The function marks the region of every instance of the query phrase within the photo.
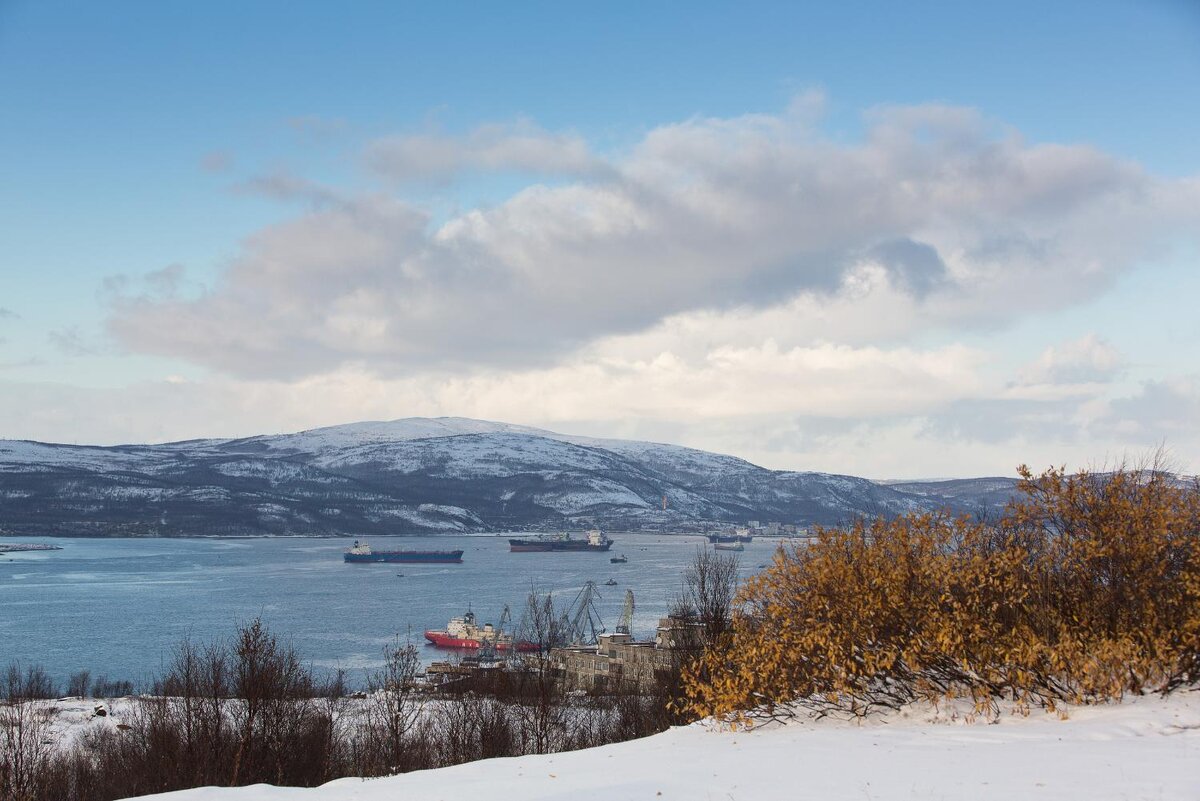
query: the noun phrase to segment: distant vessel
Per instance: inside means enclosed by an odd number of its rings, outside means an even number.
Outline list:
[[[344,561],[348,563],[374,563],[385,562],[445,564],[446,563],[462,563],[463,550],[399,550],[375,551],[364,541],[356,540],[351,548],[344,552]]]
[[[567,552],[608,551],[614,543],[603,532],[597,529],[593,529],[587,533],[587,540],[573,539],[567,534],[529,539],[509,539],[510,552]]]
[[[610,558],[610,563],[617,564],[621,564],[629,562],[627,558],[623,553],[619,556]]]
[[[743,543],[739,541],[731,542],[723,542],[719,541],[713,543],[714,550],[729,551],[741,552],[745,550]]]
[[[709,542],[713,544],[722,543],[732,543],[736,542],[745,543],[750,543],[753,539],[753,535],[749,534],[749,529],[737,529],[731,533],[712,534],[707,535]]]
[[[61,546],[39,543],[0,543],[0,553],[13,553],[62,550]]]
[[[489,622],[482,627],[477,626],[475,613],[468,611],[462,616],[451,618],[445,630],[426,630],[424,636],[429,642],[438,647],[449,648],[480,649],[486,645],[493,646],[498,651],[506,651],[514,649],[513,636],[498,630]],[[537,650],[537,645],[522,641],[516,643],[515,650],[520,652]]]
[[[617,586],[618,582],[615,579],[611,578],[605,582],[603,583],[607,586]]]

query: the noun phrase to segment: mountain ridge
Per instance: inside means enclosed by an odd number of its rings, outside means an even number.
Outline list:
[[[840,523],[856,516],[945,508],[963,512],[1002,504],[1010,496],[1016,480],[990,479],[888,484],[832,473],[769,470],[737,457],[664,443],[574,436],[526,426],[456,417],[357,422],[291,433],[222,439],[195,439],[151,445],[84,446],[0,439],[0,532],[148,536],[288,534],[345,535],[460,533],[495,530],[545,530],[589,526],[659,530],[700,529],[757,520],[803,525]],[[971,481],[988,482],[978,493],[970,488]]]

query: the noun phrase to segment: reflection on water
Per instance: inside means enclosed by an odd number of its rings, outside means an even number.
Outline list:
[[[451,537],[380,540],[393,548],[465,548],[463,565],[344,564],[341,553],[352,544],[350,539],[271,539],[227,541],[208,539],[53,539],[64,550],[11,555],[0,561],[0,662],[39,663],[60,680],[78,670],[139,681],[156,674],[183,636],[202,642],[230,634],[234,626],[259,616],[317,668],[348,668],[354,681],[361,680],[361,670],[378,664],[381,647],[398,635],[422,644],[424,629],[444,627],[449,617],[472,608],[483,622],[497,621],[506,603],[517,619],[531,584],[553,593],[564,608],[588,579],[600,584],[612,577],[618,586],[600,586],[599,609],[607,627],[615,626],[628,587],[637,597],[634,635],[649,637],[680,584],[682,569],[703,541],[695,536],[620,535],[612,553],[509,553],[506,537]],[[740,557],[746,575],[768,560],[778,543],[755,540]],[[609,556],[621,553],[629,557],[628,564],[610,565]],[[426,662],[438,657],[435,648],[421,649]]]

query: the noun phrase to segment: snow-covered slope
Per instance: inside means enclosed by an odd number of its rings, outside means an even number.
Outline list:
[[[460,418],[414,418],[385,422],[365,422],[282,435],[109,447],[89,447],[0,440],[0,531],[87,534],[357,534],[447,532],[602,525],[611,528],[676,527],[701,521],[742,522],[753,519],[801,524],[841,522],[858,514],[885,514],[950,505],[960,509],[971,507],[970,492],[890,487],[851,476],[767,470],[734,457],[666,444],[577,437],[522,426]],[[989,504],[999,497],[989,483]]]
[[[1115,801],[1119,800],[1192,801],[1200,797],[1200,692],[1073,710],[1066,721],[1042,712],[1026,718],[1004,715],[996,725],[935,717],[926,708],[858,724],[825,720],[739,733],[714,731],[701,725],[678,728],[649,738],[572,753],[491,760],[373,780],[342,779],[314,789],[278,788],[262,785],[237,789],[205,788],[147,797],[165,801],[477,801],[482,798],[516,798],[533,801],[592,801],[730,799],[737,801],[887,801],[905,799]]]

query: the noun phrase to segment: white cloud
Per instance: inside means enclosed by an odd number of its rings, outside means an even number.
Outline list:
[[[8,427],[0,435],[59,440],[63,431],[86,432],[80,442],[116,443],[284,432],[357,420],[452,414],[524,423],[570,433],[667,441],[733,454],[773,468],[835,471],[882,478],[996,474],[1011,475],[1017,463],[1081,466],[1143,454],[1164,441],[1183,458],[1198,451],[1200,439],[1193,422],[1200,407],[1195,382],[1151,382],[1134,396],[1108,401],[1006,399],[979,373],[983,354],[959,348],[889,350],[832,346],[787,351],[767,344],[755,349],[719,349],[699,361],[665,353],[650,361],[583,359],[549,369],[457,375],[430,373],[404,378],[381,378],[363,369],[349,368],[293,381],[215,378],[192,382],[175,376],[114,390],[0,382],[0,420],[20,421],[19,433]],[[1181,470],[1196,470],[1197,465],[1182,458]]]
[[[713,422],[719,427],[790,416],[838,419],[914,413],[978,391],[980,354],[956,346],[931,350],[860,348],[831,345],[784,349],[769,340],[756,347],[717,347],[695,359],[663,351],[650,359],[627,359],[596,353],[549,368],[507,372],[485,371],[463,376],[432,372],[404,378],[382,378],[360,368],[343,368],[327,374],[291,381],[212,379],[196,383],[173,376],[121,390],[84,390],[32,384],[0,396],[0,420],[23,414],[29,437],[54,439],[68,415],[74,429],[92,431],[99,442],[194,438],[197,420],[220,420],[226,428],[206,426],[207,433],[231,436],[293,430],[350,420],[453,414],[500,420],[520,420],[572,432],[600,420],[637,420],[651,432],[679,425],[697,429]],[[29,403],[37,395],[54,401]]]
[[[310,114],[291,117],[285,121],[289,128],[297,134],[306,139],[319,142],[334,138],[343,134],[348,130],[349,126],[346,120],[339,118],[330,118],[317,115]]]
[[[69,357],[80,357],[97,355],[99,348],[78,326],[70,326],[62,329],[50,331],[47,336],[50,343],[61,353]]]
[[[394,135],[378,139],[369,144],[364,155],[367,166],[393,183],[444,181],[466,172],[514,172],[550,175],[590,175],[604,170],[604,163],[592,154],[586,142],[579,135],[548,132],[525,119],[511,124],[491,124],[479,126],[464,136],[452,136],[440,133]]]
[[[1200,418],[1200,376],[1191,375],[1144,382],[1137,393],[1113,400],[1107,407],[1107,413],[1097,421],[1097,427],[1113,431],[1134,439],[1159,441],[1178,449],[1182,453],[1194,453],[1197,447],[1197,422]]]
[[[551,365],[605,338],[655,336],[668,329],[711,324],[729,330],[741,316],[762,320],[763,309],[778,322],[771,335],[785,348],[825,341],[886,345],[922,331],[1000,325],[1016,317],[1076,303],[1106,290],[1117,277],[1195,224],[1200,195],[1196,182],[1162,180],[1088,147],[1025,144],[1012,132],[994,130],[972,110],[933,106],[879,110],[863,143],[845,144],[822,137],[803,114],[753,115],[729,119],[696,119],[652,130],[629,154],[598,170],[585,142],[572,135],[548,133],[529,124],[482,128],[467,137],[400,137],[371,149],[398,176],[473,168],[589,173],[590,178],[561,186],[532,185],[496,207],[468,211],[433,229],[427,212],[383,195],[344,198],[252,236],[215,287],[190,298],[122,298],[115,304],[109,328],[130,349],[180,358],[245,377],[316,375],[345,365],[366,364],[384,374],[442,366],[526,368]]]
[[[234,166],[234,157],[229,151],[210,151],[203,156],[200,163],[201,168],[206,172],[213,173],[221,173],[228,172]]]
[[[1092,332],[1081,338],[1046,348],[1035,362],[1023,370],[1018,378],[1026,385],[1048,384],[1081,384],[1110,381],[1118,375],[1124,364],[1121,354],[1112,344]]]
[[[301,177],[281,168],[265,174],[257,175],[237,183],[232,188],[236,194],[257,195],[281,201],[304,201],[316,208],[338,205],[344,202],[342,194],[328,187]]]
[[[1195,387],[1160,381],[1127,398],[1117,397],[1126,359],[1098,334],[1051,344],[1025,368],[998,376],[998,364],[1011,363],[1002,334],[986,350],[956,345],[962,331],[997,331],[1023,316],[1043,317],[1109,291],[1117,278],[1200,229],[1200,181],[1161,178],[1086,146],[1031,144],[969,109],[928,106],[874,109],[863,141],[847,143],[824,136],[815,121],[823,98],[812,94],[779,114],[689,120],[651,130],[628,152],[602,160],[579,135],[544,131],[531,123],[484,127],[463,136],[407,135],[374,142],[364,158],[395,185],[449,180],[489,171],[554,176],[558,185],[531,184],[495,207],[469,209],[437,224],[431,210],[384,193],[358,194],[288,173],[267,174],[239,188],[308,204],[304,212],[249,236],[213,284],[201,286],[176,265],[138,279],[119,275],[106,283],[110,332],[131,351],[168,357],[165,380],[108,390],[11,383],[0,386],[0,420],[21,421],[19,435],[53,440],[63,431],[97,443],[288,431],[355,420],[450,414],[538,425],[572,433],[657,439],[728,452],[774,467],[835,470],[880,477],[1010,472],[1015,463],[1072,463],[1149,447],[1166,435],[1179,450],[1200,447],[1199,435],[1181,422],[1193,409]]]

